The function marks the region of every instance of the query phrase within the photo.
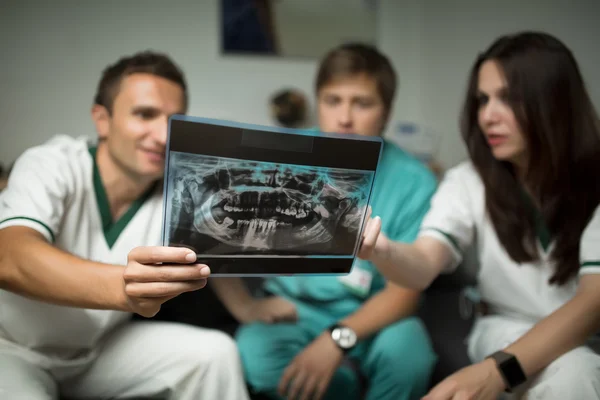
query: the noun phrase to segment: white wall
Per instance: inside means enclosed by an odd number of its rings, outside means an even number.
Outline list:
[[[217,0],[121,0],[109,0],[102,2],[70,0],[1,0],[0,6],[0,162],[9,163],[26,148],[39,143],[58,133],[94,135],[88,111],[102,68],[122,55],[149,48],[168,52],[186,72],[191,95],[190,114],[271,125],[267,105],[269,95],[285,86],[295,86],[311,97],[316,60],[221,56],[218,37],[219,27]],[[543,29],[558,35],[573,49],[587,81],[596,107],[600,109],[600,53],[597,41],[600,36],[600,0],[545,0],[488,2],[479,0],[380,0],[378,35],[381,48],[388,53],[399,73],[400,85],[392,121],[407,120],[426,124],[440,135],[440,159],[445,166],[451,166],[463,159],[465,153],[458,132],[458,115],[468,69],[476,54],[502,33],[525,28]]]
[[[423,15],[422,0],[380,0],[380,8],[378,25],[379,47],[383,52],[387,54],[395,68],[398,76],[398,87],[391,120],[388,131],[393,128],[394,120],[422,122],[423,85],[426,84],[426,78],[422,73],[423,48],[425,44],[422,37],[421,28],[421,22]]]
[[[0,159],[1,163],[9,163],[26,148],[39,143],[60,132],[73,135],[94,134],[89,113],[96,86],[103,68],[123,55],[147,48],[168,52],[182,67],[187,76],[191,96],[190,115],[232,119],[253,123],[270,124],[267,105],[269,96],[276,90],[291,84],[312,97],[312,81],[317,61],[220,56],[218,8],[216,0],[122,0],[113,0],[101,2],[74,0],[2,0],[0,7]]]
[[[286,0],[274,2],[273,14],[281,51],[283,55],[321,57],[331,48],[348,41],[359,41],[376,44],[377,18],[376,9],[363,0]],[[339,13],[343,8],[343,14]]]

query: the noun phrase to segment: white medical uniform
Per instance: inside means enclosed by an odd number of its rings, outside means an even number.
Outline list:
[[[0,399],[37,399],[56,398],[59,394],[77,398],[113,398],[119,396],[159,396],[176,399],[248,399],[237,348],[233,339],[221,332],[179,324],[147,321],[129,322],[131,314],[117,311],[74,308],[48,304],[0,290]],[[159,184],[139,199],[123,217],[113,223],[106,195],[94,159],[95,150],[87,141],[66,136],[59,136],[42,145],[28,150],[15,162],[8,186],[0,195],[0,229],[16,225],[32,227],[58,248],[84,258],[99,262],[126,265],[128,253],[136,246],[160,245],[162,210],[162,191]]]
[[[554,272],[554,264],[549,258],[552,242],[544,246],[541,233],[538,243],[542,258],[539,262],[518,264],[513,261],[500,243],[485,207],[485,190],[480,177],[470,162],[464,162],[448,172],[432,201],[432,206],[422,225],[420,236],[433,236],[446,244],[453,254],[453,262],[445,272],[451,272],[462,262],[465,251],[474,245],[479,263],[478,287],[482,300],[488,304],[492,314],[478,318],[468,339],[469,355],[473,362],[479,362],[495,351],[503,349],[523,335],[536,323],[563,305],[576,294],[579,275],[600,273],[600,206],[581,237],[580,256],[581,267],[578,278],[573,279],[563,286],[549,285],[548,281]],[[597,347],[592,344],[574,349],[558,358],[526,385],[528,399],[600,399],[600,356],[590,346]]]

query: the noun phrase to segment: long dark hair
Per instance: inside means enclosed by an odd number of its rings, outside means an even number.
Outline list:
[[[551,256],[557,266],[549,283],[562,285],[578,274],[579,267],[579,246],[582,233],[600,202],[600,121],[588,94],[577,63],[571,52],[561,41],[545,33],[523,32],[513,35],[500,37],[477,59],[471,71],[466,99],[461,117],[461,130],[472,161],[484,183],[487,210],[500,241],[513,260],[519,263],[539,260],[536,233],[536,225],[530,207],[523,194],[524,184],[539,207],[539,211],[555,243]],[[507,82],[509,102],[525,138],[528,154],[528,161],[520,180],[512,164],[494,157],[478,123],[478,76],[481,65],[491,59],[499,64]]]

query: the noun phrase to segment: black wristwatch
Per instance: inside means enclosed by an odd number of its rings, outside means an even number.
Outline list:
[[[330,332],[332,339],[341,350],[346,354],[356,346],[357,340],[357,336],[355,332],[350,328],[346,326],[339,324],[335,324],[327,328]]]
[[[517,358],[512,354],[502,351],[498,351],[485,358],[491,358],[495,360],[498,369],[506,385],[505,392],[512,393],[512,390],[527,380],[524,372]]]

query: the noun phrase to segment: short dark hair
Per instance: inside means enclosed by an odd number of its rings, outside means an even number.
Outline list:
[[[524,182],[539,205],[543,220],[555,240],[555,245],[551,255],[557,266],[549,283],[564,284],[578,273],[579,267],[579,244],[582,233],[600,202],[600,169],[597,164],[600,159],[600,123],[576,61],[570,50],[556,38],[543,32],[521,32],[500,37],[482,54],[476,59],[471,71],[461,119],[462,134],[472,161],[479,173],[485,186],[486,206],[500,241],[515,262],[529,262],[539,259],[536,237],[536,224],[522,186]],[[519,180],[511,163],[495,159],[478,123],[478,75],[482,64],[489,60],[497,62],[507,81],[508,99],[525,139],[529,153],[527,164],[524,168],[523,183]]]
[[[122,57],[113,64],[105,68],[100,79],[94,99],[94,103],[105,107],[111,114],[114,101],[118,92],[122,79],[129,75],[137,73],[146,73],[167,79],[177,84],[183,89],[184,95],[184,102],[186,109],[188,103],[187,86],[183,72],[179,68],[167,55],[147,50],[145,51],[136,53],[130,56]]]
[[[327,53],[321,62],[318,71],[315,84],[317,94],[321,88],[338,78],[356,75],[364,73],[372,77],[376,80],[379,94],[381,97],[388,116],[395,96],[397,81],[397,75],[391,63],[388,58],[373,46],[360,43],[348,43],[335,48]]]

